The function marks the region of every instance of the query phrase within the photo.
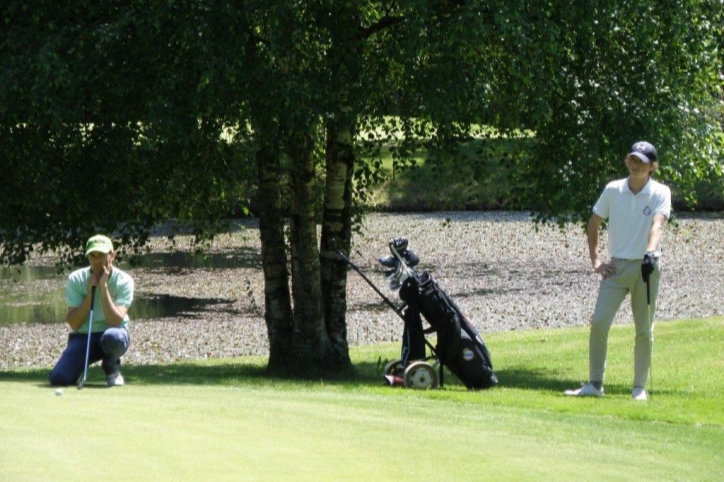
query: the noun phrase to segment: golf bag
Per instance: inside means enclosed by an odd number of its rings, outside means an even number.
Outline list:
[[[400,359],[389,363],[384,369],[384,378],[388,384],[419,388],[432,388],[443,385],[443,365],[469,389],[479,389],[491,387],[499,383],[494,373],[490,354],[481,336],[455,303],[440,287],[428,271],[418,274],[414,268],[419,262],[417,255],[409,249],[407,238],[397,238],[388,243],[392,254],[379,259],[380,264],[388,269],[386,274],[391,290],[399,290],[399,296],[405,304],[400,309],[391,301],[339,250],[337,254],[362,276],[365,280],[404,321],[401,354]],[[433,333],[438,336],[435,348],[424,336]],[[431,327],[423,329],[423,318]],[[426,347],[432,352],[433,357],[428,357]],[[434,364],[427,363],[432,359],[436,360]],[[439,374],[434,368],[439,366]]]
[[[420,276],[407,279],[400,289],[399,297],[408,304],[405,313],[405,319],[419,320],[406,323],[405,331],[417,331],[421,314],[431,327],[423,333],[437,333],[435,352],[439,361],[469,389],[481,389],[491,387],[499,383],[494,373],[490,354],[480,334],[450,297],[442,290],[429,272],[425,270]],[[419,340],[418,345],[409,348],[410,357],[419,353]],[[416,340],[410,335],[411,343]]]

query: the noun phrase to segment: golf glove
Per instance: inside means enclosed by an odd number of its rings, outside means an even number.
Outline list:
[[[644,282],[648,283],[650,276],[654,271],[654,253],[651,251],[647,251],[644,256],[641,267],[641,271]]]

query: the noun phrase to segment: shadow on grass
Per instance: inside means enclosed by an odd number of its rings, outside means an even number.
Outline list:
[[[381,383],[382,367],[377,371],[378,363],[362,363],[354,366],[352,370],[342,374],[326,377],[287,377],[276,375],[270,372],[265,365],[241,362],[230,360],[211,364],[192,362],[181,362],[169,364],[145,365],[123,365],[122,371],[126,384],[133,385],[233,385],[239,384],[267,386],[276,382],[317,383],[323,379],[325,383],[356,386]],[[49,368],[34,368],[0,371],[0,382],[23,382],[32,383],[40,387],[50,388],[48,380]],[[94,388],[105,387],[105,377],[98,365],[94,365],[89,368],[86,388]]]
[[[543,369],[534,369],[510,368],[496,371],[501,386],[520,389],[529,390],[563,391],[569,389],[576,388],[580,385],[581,381],[562,378]]]
[[[264,365],[229,362],[217,364],[187,363],[182,362],[170,364],[154,365],[124,365],[122,372],[127,383],[142,385],[195,385],[262,384],[267,385],[276,381],[318,382],[320,379],[282,377],[270,373]],[[578,382],[567,380],[559,380],[549,377],[542,371],[517,370],[496,371],[501,386],[528,389],[544,389],[557,390],[571,387]],[[387,360],[379,360],[375,362],[362,362],[355,364],[352,372],[324,378],[326,383],[343,385],[381,385],[383,381],[383,371]],[[0,382],[6,381],[35,383],[39,386],[48,387],[48,369],[21,369],[8,371],[0,371]],[[103,376],[98,366],[92,366],[89,370],[87,388],[100,386],[98,380]],[[446,386],[465,387],[455,376],[446,369],[444,373],[444,382]]]
[[[547,391],[561,394],[567,390],[580,388],[586,381],[578,379],[572,379],[554,375],[556,374],[548,373],[543,369],[529,369],[514,368],[497,371],[496,374],[500,381],[500,386],[526,390],[543,391]],[[605,393],[609,395],[630,395],[632,389],[632,385],[617,383],[605,383]],[[675,390],[662,390],[656,387],[655,393],[675,393]]]
[[[316,378],[300,378],[284,377],[271,374],[264,365],[230,361],[211,364],[189,362],[158,365],[125,365],[122,371],[128,385],[166,385],[231,386],[236,385],[269,386],[278,383],[318,384],[321,380],[327,385],[333,385],[353,387],[374,386],[384,386],[383,375],[385,360],[356,363],[352,371],[332,377]],[[559,377],[542,369],[529,369],[513,368],[496,371],[500,387],[558,393],[579,387],[582,381]],[[48,369],[21,369],[9,371],[0,371],[0,382],[25,382],[34,384],[40,388],[50,388],[48,381]],[[104,377],[98,366],[93,366],[90,370],[85,388],[90,389],[106,388]],[[464,385],[451,373],[446,369],[444,373],[444,387],[465,390]],[[607,384],[606,393],[613,395],[630,393],[631,387],[620,384]]]

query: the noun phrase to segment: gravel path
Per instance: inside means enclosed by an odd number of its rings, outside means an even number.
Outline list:
[[[418,270],[430,269],[440,285],[470,317],[481,333],[532,328],[551,328],[586,324],[593,309],[599,278],[590,268],[585,237],[581,226],[537,228],[524,213],[456,212],[416,214],[373,214],[366,218],[362,234],[355,237],[352,260],[370,276],[377,286],[397,301],[396,293],[389,292],[376,259],[388,253],[387,242],[396,236],[406,236],[421,260]],[[123,363],[140,364],[163,363],[204,358],[267,354],[268,343],[263,318],[263,282],[259,260],[260,245],[256,225],[252,220],[240,231],[217,238],[209,253],[217,256],[246,259],[245,267],[224,269],[146,268],[129,269],[136,282],[136,296],[153,297],[171,296],[205,300],[204,309],[178,313],[174,318],[131,320],[132,346]],[[657,321],[687,317],[703,317],[723,314],[724,218],[719,215],[682,217],[664,233],[664,271],[656,316]],[[62,322],[49,325],[22,325],[0,326],[0,369],[52,366],[65,345],[67,329]],[[402,323],[358,274],[350,272],[348,286],[348,340],[353,346],[400,339]],[[190,238],[180,237],[172,249],[162,235],[153,239],[153,252],[191,251]],[[25,282],[21,289],[50,290],[59,286],[45,282]],[[623,307],[615,323],[630,323],[631,315],[629,308]]]

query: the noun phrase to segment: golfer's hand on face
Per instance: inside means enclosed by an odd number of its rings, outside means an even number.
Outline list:
[[[600,274],[603,279],[613,276],[616,272],[615,266],[610,263],[599,263],[594,267],[594,271]]]
[[[101,287],[105,287],[107,284],[110,275],[110,271],[109,266],[105,265],[102,266],[102,270],[98,275],[98,286]]]
[[[108,280],[110,275],[110,270],[108,266],[102,265],[102,271],[98,272],[93,272],[89,279],[88,284],[89,288],[96,287],[101,287],[106,286]]]

